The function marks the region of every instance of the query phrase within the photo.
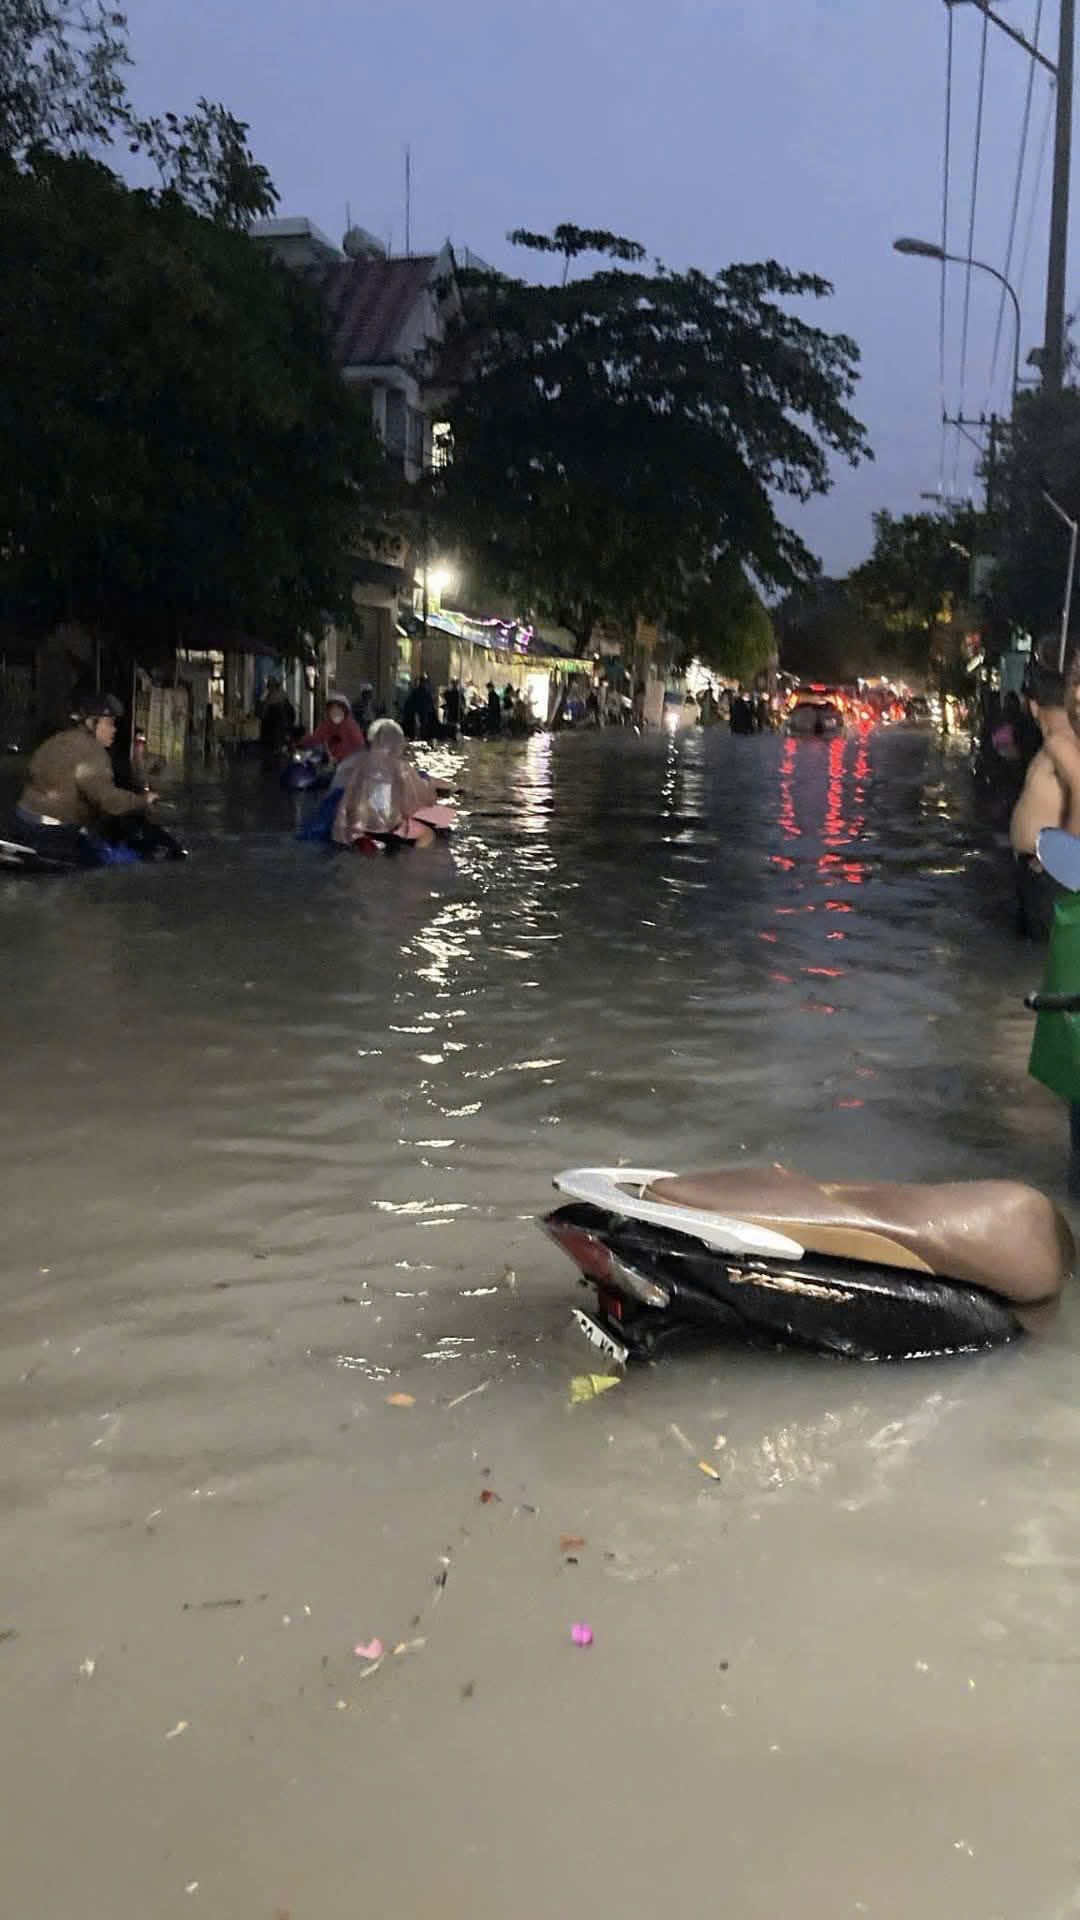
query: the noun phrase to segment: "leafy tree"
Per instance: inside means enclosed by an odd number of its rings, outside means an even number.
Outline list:
[[[24,169],[0,161],[0,224],[5,236],[5,272],[0,278],[0,432],[0,597],[9,616],[42,629],[68,618],[131,641],[145,657],[155,642],[235,627],[287,649],[328,615],[347,622],[351,611],[348,549],[362,528],[365,503],[374,517],[386,493],[386,469],[365,407],[339,380],[314,296],[248,239],[192,212],[177,196],[129,191],[99,162],[36,153]]]
[[[842,683],[882,668],[882,629],[880,623],[856,602],[843,581],[823,577],[808,589],[788,596],[777,610],[776,621],[780,659],[784,669],[802,678]]]
[[[272,212],[278,198],[267,171],[254,160],[247,143],[248,128],[221,105],[201,98],[192,114],[139,118],[128,95],[125,73],[132,63],[128,47],[126,16],[100,0],[0,0],[0,153],[23,163],[37,150],[69,155],[97,153],[119,140],[133,153],[146,153],[155,164],[163,188],[174,190],[197,210],[225,224],[240,226]]]
[[[584,654],[598,626],[627,629],[640,617],[672,616],[690,583],[710,574],[721,558],[740,564],[761,588],[789,587],[816,571],[813,557],[774,509],[776,495],[803,501],[828,489],[831,452],[855,463],[870,455],[864,431],[847,407],[855,388],[858,352],[852,340],[816,329],[786,309],[788,299],[821,299],[832,291],[825,280],[771,263],[732,266],[717,275],[644,268],[640,247],[620,236],[563,226],[551,236],[512,235],[530,249],[564,256],[563,285],[534,284],[489,273],[467,273],[461,359],[467,371],[449,408],[455,450],[438,505],[446,536],[473,553],[483,571],[524,607],[569,629]],[[602,253],[610,263],[585,278],[569,279],[569,264],[585,252]]]
[[[880,621],[893,640],[893,651],[914,671],[925,673],[940,650],[955,605],[968,597],[977,518],[973,508],[961,507],[943,511],[895,516],[883,509],[873,515],[874,543],[870,558],[849,575],[849,587],[855,602],[865,614]]]
[[[125,16],[98,0],[0,0],[0,152],[20,157],[36,145],[67,152],[107,143],[123,120],[128,104],[123,70],[132,63],[127,49]]]
[[[998,562],[993,579],[993,598],[1005,625],[1018,625],[1038,637],[1059,631],[1069,550],[1069,533],[1045,498],[1048,492],[1071,518],[1080,520],[1080,391],[1071,385],[1056,393],[1041,390],[1021,396],[1016,408],[1011,433],[998,470],[996,491],[1005,513],[998,532]],[[1074,635],[1080,625],[1080,597],[1075,597]]]
[[[741,567],[726,557],[710,573],[688,584],[681,598],[682,603],[670,622],[684,662],[694,658],[724,676],[748,685],[774,657],[776,648],[772,618]]]

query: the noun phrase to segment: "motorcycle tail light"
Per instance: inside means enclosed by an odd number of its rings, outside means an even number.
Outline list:
[[[549,1236],[567,1255],[585,1277],[596,1282],[610,1281],[613,1276],[613,1260],[611,1252],[603,1240],[583,1227],[559,1220],[550,1215],[542,1223]]]

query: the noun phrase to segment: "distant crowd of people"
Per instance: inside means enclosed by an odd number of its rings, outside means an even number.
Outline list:
[[[395,701],[396,715],[388,715],[376,705],[372,688],[366,685],[354,702],[342,694],[330,693],[321,725],[304,734],[298,729],[295,709],[278,677],[270,676],[258,708],[260,744],[268,756],[278,755],[291,745],[305,748],[323,746],[335,761],[361,746],[372,724],[379,718],[396,716],[407,740],[429,742],[459,738],[463,734],[495,736],[527,734],[538,722],[525,695],[508,681],[501,691],[491,680],[483,690],[454,678],[439,694],[424,673]]]

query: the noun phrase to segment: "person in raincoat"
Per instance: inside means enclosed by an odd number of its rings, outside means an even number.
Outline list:
[[[321,724],[306,735],[297,743],[300,748],[322,747],[336,766],[350,756],[362,751],[365,745],[364,732],[354,718],[349,700],[344,694],[332,690],[327,697],[325,714]]]
[[[339,800],[331,835],[338,846],[367,849],[389,842],[426,846],[433,842],[437,832],[455,825],[454,811],[441,803],[439,790],[434,781],[414,767],[405,756],[405,734],[396,721],[382,718],[370,727],[367,752],[356,759],[354,769]]]

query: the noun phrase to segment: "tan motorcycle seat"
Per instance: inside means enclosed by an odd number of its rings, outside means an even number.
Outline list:
[[[791,1236],[811,1253],[879,1263],[978,1286],[1020,1306],[1056,1299],[1071,1271],[1074,1252],[1072,1233],[1056,1206],[1037,1190],[1012,1181],[975,1181],[937,1184],[863,1183],[822,1183],[781,1167],[766,1169],[728,1169],[657,1180],[646,1191],[646,1199],[723,1213]]]

